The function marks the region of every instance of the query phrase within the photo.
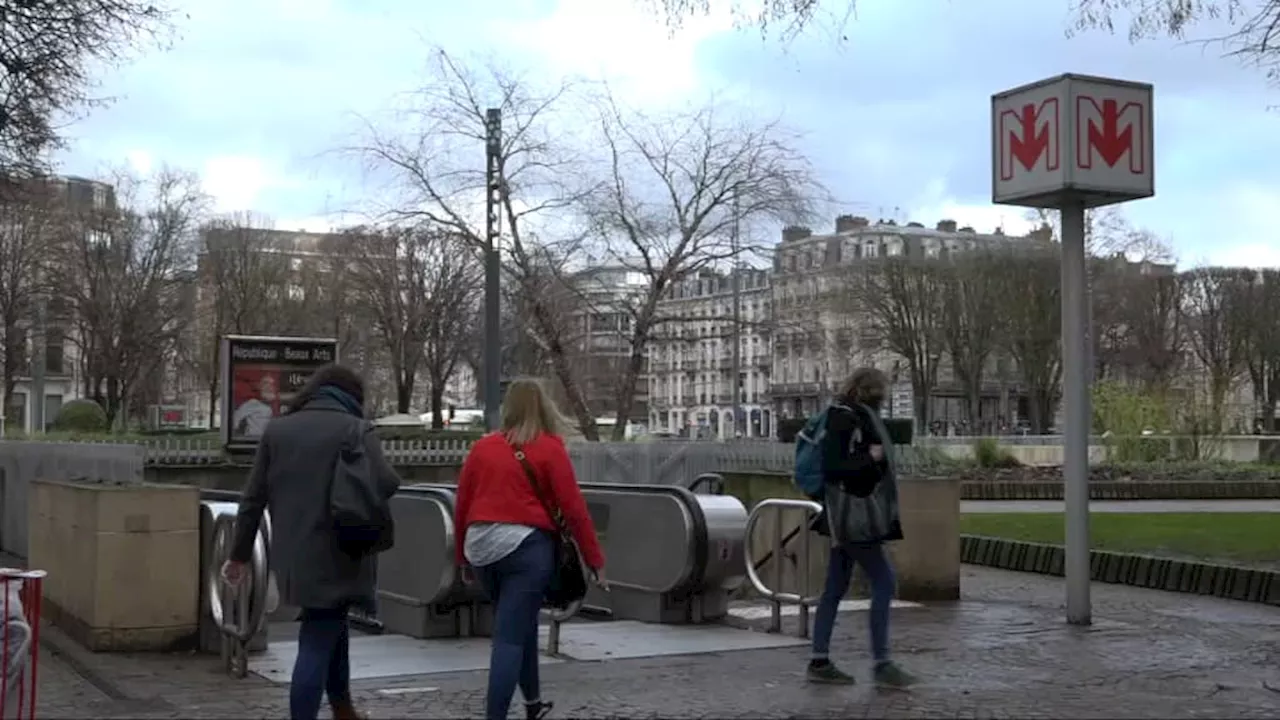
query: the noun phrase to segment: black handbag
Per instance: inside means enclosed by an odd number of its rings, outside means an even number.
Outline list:
[[[364,434],[370,428],[362,423],[350,435],[339,451],[330,480],[328,506],[336,542],[339,549],[354,560],[378,554],[394,547],[395,537],[394,521],[387,501],[379,496],[377,486],[377,469],[365,451]]]
[[[576,542],[567,528],[562,512],[547,501],[542,491],[533,467],[519,445],[512,445],[516,458],[521,464],[533,491],[539,502],[550,517],[554,526],[555,564],[551,581],[544,597],[545,604],[555,609],[562,610],[585,598],[587,591],[587,579],[580,551]]]

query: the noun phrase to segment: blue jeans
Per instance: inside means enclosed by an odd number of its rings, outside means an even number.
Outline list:
[[[302,610],[297,653],[290,686],[290,713],[292,720],[315,720],[318,716],[322,695],[327,694],[331,705],[350,701],[349,630],[346,607],[339,608],[307,609]]]
[[[534,531],[513,552],[492,564],[475,568],[477,577],[494,607],[492,642],[486,701],[486,717],[492,720],[506,718],[517,683],[526,702],[539,701],[538,648],[538,616],[554,570],[554,540],[543,531]]]
[[[871,606],[869,616],[871,646],[873,658],[878,665],[889,660],[888,641],[889,611],[895,588],[894,573],[882,545],[845,545],[831,548],[825,586],[815,613],[812,650],[814,658],[826,658],[840,602],[849,589],[855,565],[860,565],[868,577],[871,588]]]

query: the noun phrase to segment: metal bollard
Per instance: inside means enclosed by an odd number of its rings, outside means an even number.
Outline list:
[[[34,720],[37,702],[40,619],[45,572],[38,570],[26,571],[0,567],[0,668],[0,720]]]

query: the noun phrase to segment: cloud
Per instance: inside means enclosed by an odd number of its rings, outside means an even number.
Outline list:
[[[401,0],[183,1],[182,37],[172,50],[151,55],[104,78],[104,91],[120,100],[74,127],[74,150],[63,158],[66,171],[85,175],[125,159],[137,169],[167,164],[199,169],[222,209],[247,209],[278,218],[318,218],[359,205],[368,189],[358,167],[321,161],[326,151],[350,137],[353,113],[376,116],[397,95],[420,85],[429,42],[440,42],[459,58],[487,52],[534,77],[607,76],[622,99],[644,108],[716,94],[765,119],[781,118],[805,135],[802,146],[844,211],[934,224],[940,219],[1015,233],[1025,217],[1021,208],[990,205],[989,100],[991,93],[1068,70],[1150,81],[1156,88],[1157,197],[1124,206],[1133,221],[1171,239],[1184,259],[1275,258],[1270,216],[1280,205],[1273,159],[1280,156],[1279,120],[1261,74],[1199,48],[1163,39],[1134,45],[1123,37],[1097,33],[1067,39],[1068,13],[1065,4],[1002,0],[934,2],[927,13],[912,3],[864,0],[846,28],[847,43],[825,30],[787,42],[733,29],[720,0],[709,17],[692,19],[674,35],[635,0],[479,0],[447,6]]]

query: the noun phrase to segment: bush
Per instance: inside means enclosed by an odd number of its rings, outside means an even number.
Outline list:
[[[974,460],[979,467],[986,468],[1009,468],[1022,466],[1020,462],[1010,453],[999,445],[995,438],[982,438],[975,441],[973,448]]]
[[[94,400],[84,399],[77,399],[64,404],[51,425],[51,429],[56,432],[87,433],[102,433],[108,431],[108,421],[105,411]]]

